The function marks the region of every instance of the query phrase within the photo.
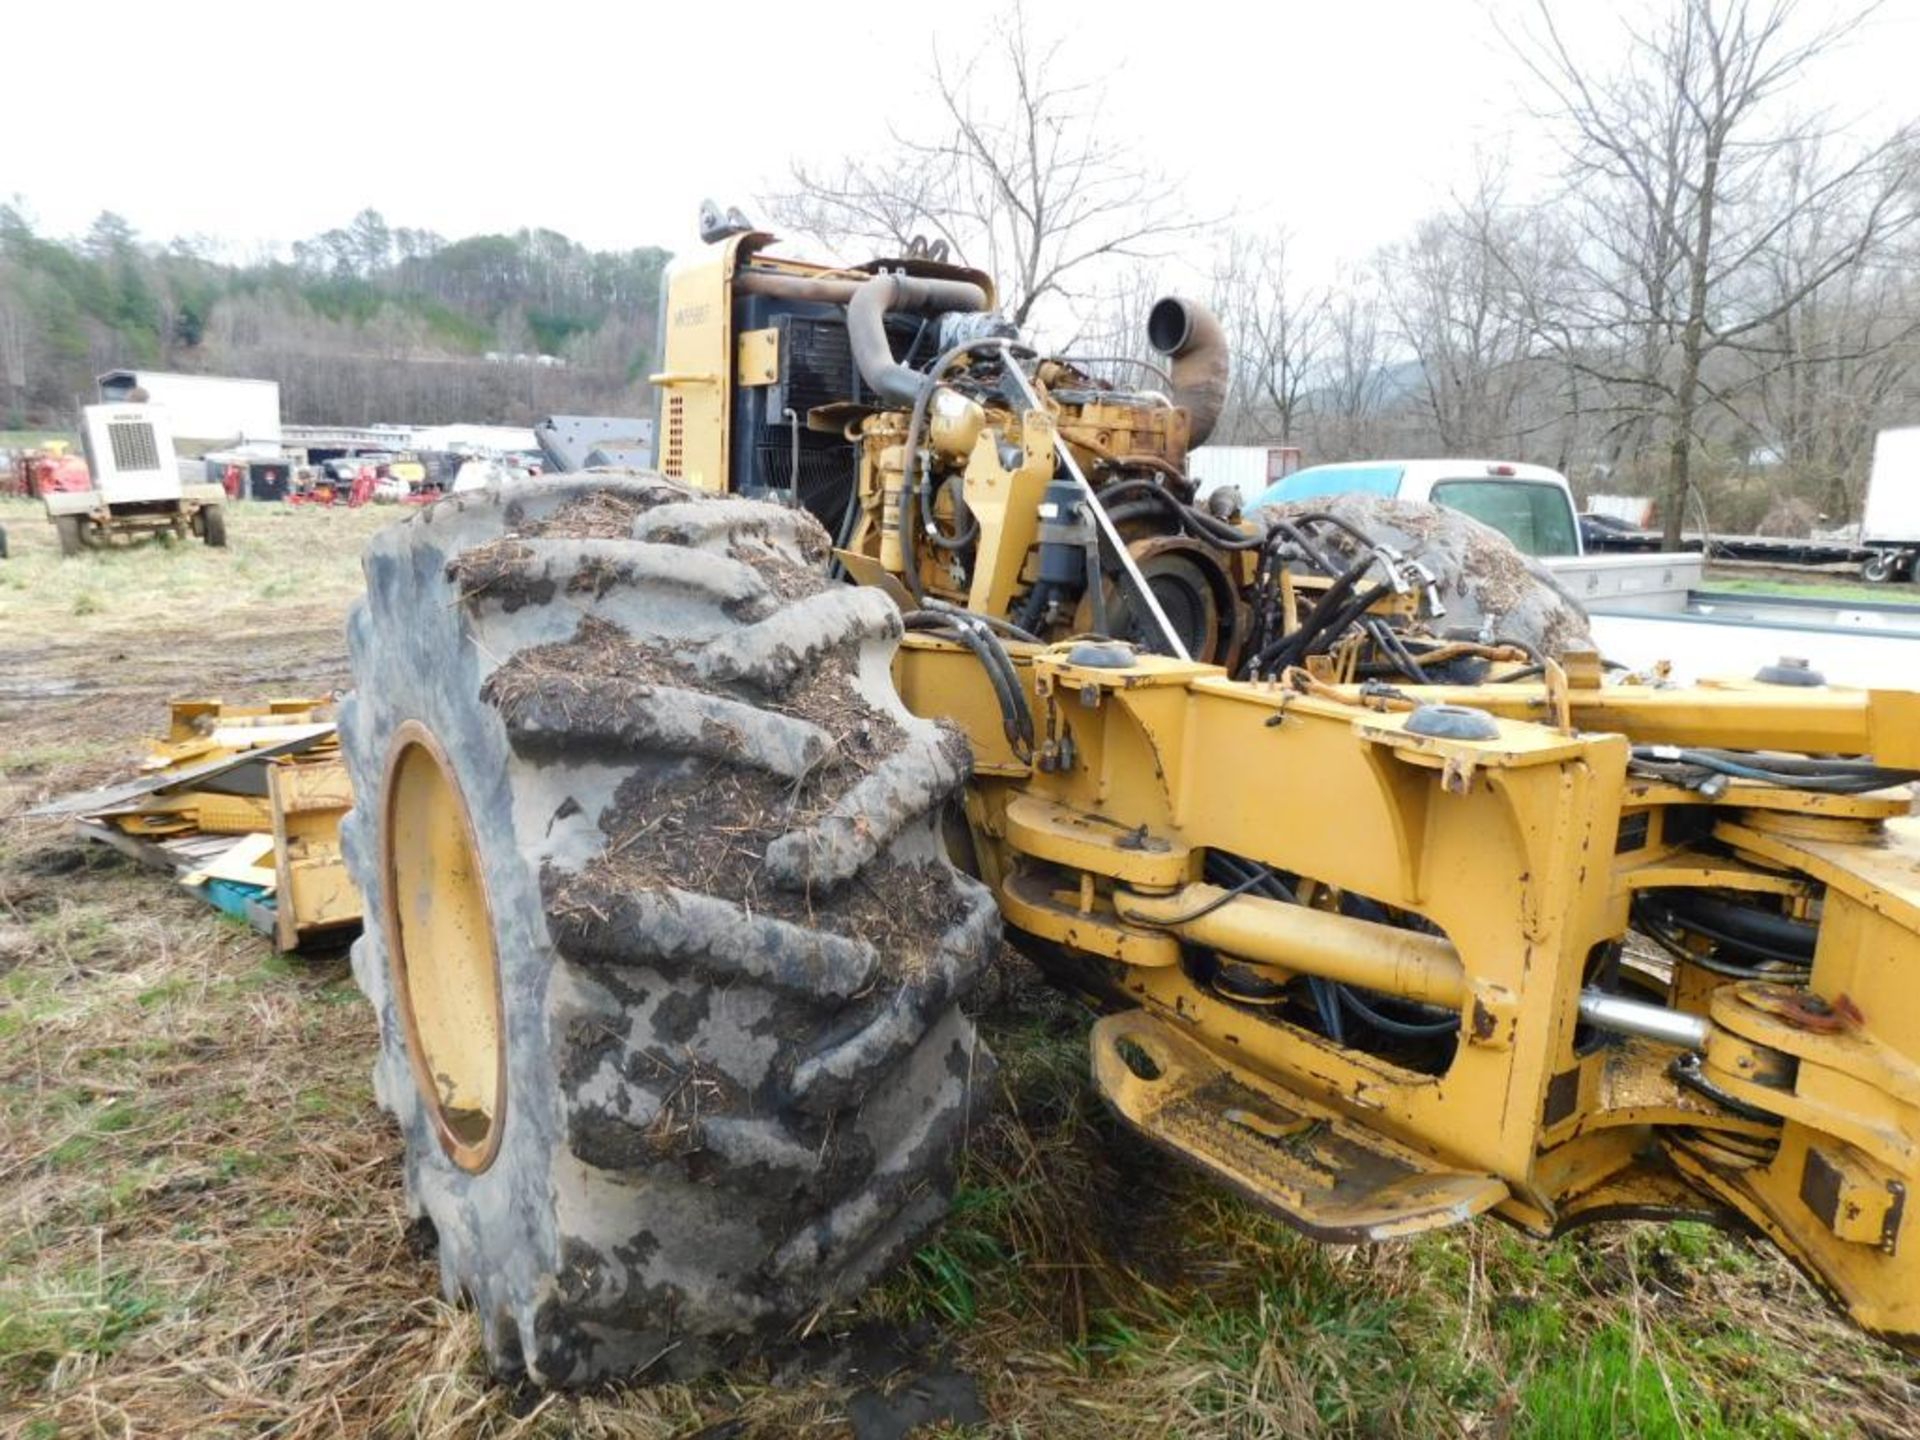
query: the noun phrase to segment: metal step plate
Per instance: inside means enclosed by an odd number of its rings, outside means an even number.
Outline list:
[[[1104,1017],[1092,1029],[1094,1080],[1118,1114],[1149,1138],[1209,1171],[1313,1238],[1331,1243],[1363,1243],[1399,1238],[1466,1222],[1507,1198],[1508,1186],[1495,1175],[1452,1169],[1286,1089],[1238,1072],[1202,1046],[1142,1009]]]

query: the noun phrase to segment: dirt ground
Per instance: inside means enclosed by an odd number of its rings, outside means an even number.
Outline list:
[[[0,563],[0,1436],[872,1436],[926,1417],[929,1434],[1025,1437],[1379,1435],[1910,1435],[1920,1432],[1920,1370],[1840,1321],[1790,1268],[1765,1250],[1689,1225],[1615,1227],[1541,1247],[1492,1222],[1388,1248],[1317,1248],[1158,1156],[1117,1128],[1088,1090],[1082,1012],[1008,962],[980,1019],[1003,1064],[1001,1105],[974,1132],[955,1214],[933,1242],[879,1292],[750,1371],[700,1382],[548,1397],[489,1384],[471,1315],[441,1303],[433,1259],[401,1211],[397,1137],[370,1096],[374,1027],[338,953],[287,959],[166,880],[19,813],[43,798],[115,778],[176,694],[242,699],[332,690],[346,682],[341,623],[357,583],[357,545],[392,512],[241,511],[226,554],[196,545],[58,560],[47,525],[22,502],[0,502],[14,557]]]

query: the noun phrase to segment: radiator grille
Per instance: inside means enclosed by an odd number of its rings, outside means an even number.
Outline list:
[[[772,405],[776,414],[788,407],[804,417],[810,409],[855,398],[857,385],[845,321],[788,317],[781,366],[781,381]]]
[[[136,472],[153,471],[160,468],[159,454],[152,425],[144,421],[122,421],[109,423],[107,429],[115,470],[119,472]]]
[[[845,442],[831,441],[825,448],[804,443],[800,455],[799,502],[836,535],[854,486],[856,449]],[[760,487],[769,490],[787,490],[792,483],[793,454],[788,444],[775,443],[756,447],[756,479]],[[810,443],[822,438],[809,434],[803,438]]]
[[[678,395],[672,395],[668,398],[665,442],[661,467],[662,473],[669,478],[678,479],[683,478],[684,454],[684,399]]]

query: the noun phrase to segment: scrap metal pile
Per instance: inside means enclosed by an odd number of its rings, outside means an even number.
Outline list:
[[[361,900],[344,867],[339,848],[338,822],[352,803],[351,786],[339,753],[330,699],[276,699],[261,705],[227,705],[216,699],[174,700],[166,738],[152,742],[137,779],[55,800],[30,814],[73,817],[78,832],[174,875],[216,907],[266,934],[283,952],[324,937],[341,937],[361,920]]]

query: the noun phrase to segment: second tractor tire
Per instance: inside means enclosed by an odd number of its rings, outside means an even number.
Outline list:
[[[591,472],[449,496],[374,538],[348,636],[356,689],[342,705],[341,736],[357,799],[342,838],[368,917],[353,967],[381,1022],[375,1091],[404,1134],[408,1207],[433,1225],[445,1292],[472,1301],[495,1373],[563,1387],[645,1372],[688,1373],[858,1294],[912,1248],[945,1211],[956,1153],[992,1065],[959,1007],[998,943],[992,895],[949,865],[937,832],[938,813],[969,773],[963,739],[903,709],[889,676],[902,622],[885,594],[826,581],[827,535],[804,512],[700,495],[646,474]]]

